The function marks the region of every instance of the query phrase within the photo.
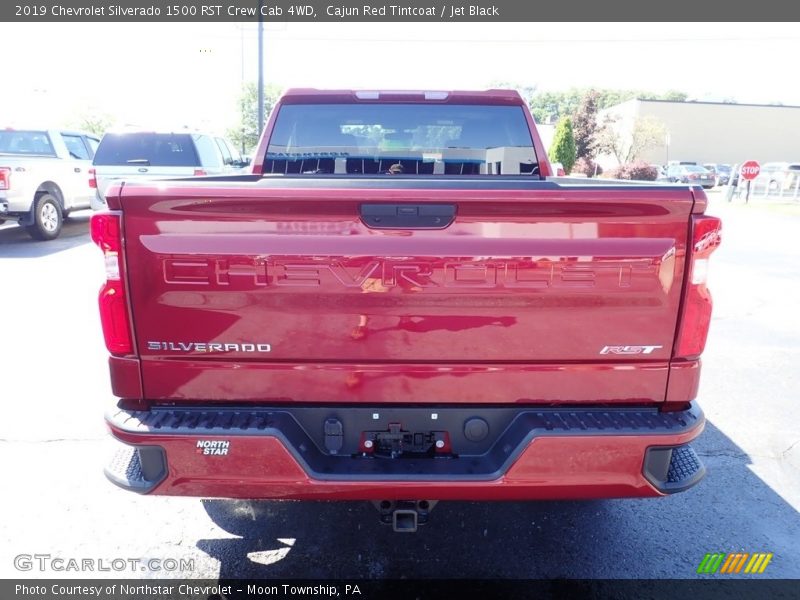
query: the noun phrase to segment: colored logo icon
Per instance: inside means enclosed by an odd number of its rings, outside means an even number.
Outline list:
[[[697,573],[704,574],[750,574],[763,573],[773,556],[773,553],[707,553],[702,560],[697,569]]]

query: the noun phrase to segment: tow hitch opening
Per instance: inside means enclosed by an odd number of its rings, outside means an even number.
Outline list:
[[[381,522],[387,524],[391,524],[394,532],[403,533],[415,533],[420,525],[425,524],[428,520],[430,513],[438,502],[434,500],[400,501],[383,500],[381,501],[373,501],[373,504],[379,512]]]

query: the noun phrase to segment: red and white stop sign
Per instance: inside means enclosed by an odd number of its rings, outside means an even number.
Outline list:
[[[753,160],[749,160],[742,164],[740,171],[742,178],[746,180],[753,180],[759,175],[760,171],[760,166],[758,162]]]

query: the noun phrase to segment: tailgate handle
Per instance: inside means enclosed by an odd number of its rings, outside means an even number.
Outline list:
[[[403,229],[440,229],[448,227],[455,218],[456,208],[455,204],[382,204],[362,204],[360,211],[362,220],[368,227],[378,229],[398,228]]]

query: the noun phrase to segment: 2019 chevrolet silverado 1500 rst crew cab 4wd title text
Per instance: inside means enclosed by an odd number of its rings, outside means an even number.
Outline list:
[[[105,472],[121,487],[144,493],[238,498],[361,499],[373,500],[398,530],[413,530],[435,501],[659,496],[690,488],[705,472],[689,443],[703,430],[704,417],[695,399],[712,304],[706,285],[707,261],[720,239],[720,220],[705,215],[706,197],[700,187],[553,178],[532,118],[519,95],[510,91],[408,93],[295,90],[285,93],[269,119],[250,175],[119,184],[108,191],[109,212],[94,215],[91,235],[105,254],[108,279],[100,293],[100,308],[117,406],[106,415],[112,435],[125,446]]]

